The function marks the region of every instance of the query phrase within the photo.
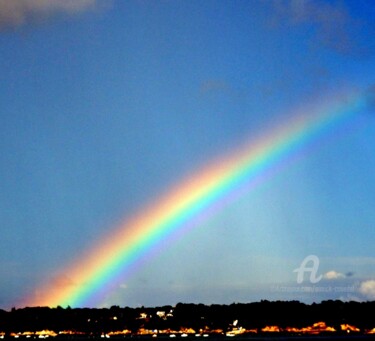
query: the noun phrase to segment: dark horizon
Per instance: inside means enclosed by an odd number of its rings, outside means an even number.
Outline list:
[[[359,302],[345,302],[338,300],[329,300],[318,303],[307,304],[297,301],[274,301],[262,300],[257,302],[247,303],[235,303],[228,305],[214,304],[210,305],[186,303],[179,303],[174,306],[169,305],[156,307],[139,307],[135,308],[115,306],[108,308],[62,308],[36,307],[14,308],[9,311],[0,310],[0,334],[1,338],[14,337],[69,337],[105,337],[166,336],[177,335],[181,337],[193,336],[238,337],[271,336],[280,336],[291,335],[300,337],[318,335],[322,336],[365,335],[375,335],[375,320],[373,316],[375,309],[375,301]]]

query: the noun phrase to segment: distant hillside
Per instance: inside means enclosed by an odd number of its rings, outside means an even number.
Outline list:
[[[230,305],[212,305],[179,303],[175,306],[149,307],[134,308],[114,306],[108,309],[68,308],[31,307],[6,311],[0,310],[0,337],[37,337],[71,335],[87,335],[107,337],[119,335],[152,335],[157,336],[166,334],[184,336],[207,336],[211,334],[230,336],[253,334],[266,334],[273,333],[272,335],[291,333],[297,335],[324,334],[330,333],[341,334],[355,333],[360,334],[375,334],[375,302],[344,302],[331,300],[309,305],[296,301],[264,301],[249,303],[234,303]]]

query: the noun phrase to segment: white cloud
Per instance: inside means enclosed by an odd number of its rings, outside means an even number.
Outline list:
[[[347,294],[346,296],[339,296],[341,297],[337,298],[343,302],[352,302],[350,301],[359,302],[363,302],[363,299],[355,295],[351,294]]]
[[[324,278],[328,280],[332,280],[342,278],[346,277],[345,276],[345,275],[336,271],[332,270],[330,271],[329,271],[323,275]]]
[[[25,24],[39,19],[43,19],[59,13],[74,14],[82,12],[93,8],[97,6],[97,0],[0,0],[0,28],[9,27],[13,27]]]
[[[359,291],[359,292],[365,296],[369,299],[375,299],[375,280],[366,280],[360,284]]]

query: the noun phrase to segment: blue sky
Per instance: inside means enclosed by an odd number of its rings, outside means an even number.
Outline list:
[[[342,91],[365,91],[375,83],[375,8],[371,1],[129,1],[82,0],[68,1],[16,0],[9,3],[0,0],[0,227],[1,231],[0,266],[0,307],[7,309],[18,304],[20,298],[30,293],[42,282],[61,276],[65,265],[77,258],[114,228],[117,223],[155,200],[169,188],[211,161],[236,149],[245,139],[266,134],[269,124],[283,125],[296,107],[307,107],[319,99],[328,100]],[[364,300],[375,299],[375,260],[373,245],[375,238],[375,156],[375,114],[371,108],[368,113],[359,115],[352,124],[335,133],[317,148],[229,206],[149,259],[108,296],[103,305],[137,306],[189,302],[218,303],[244,302],[263,299],[297,299],[308,302],[331,298]],[[350,284],[352,289],[341,292],[302,294],[292,290],[296,283],[295,270],[310,253],[320,258],[320,274],[329,273],[320,285],[339,287]],[[289,293],[275,289],[277,285],[291,288]]]

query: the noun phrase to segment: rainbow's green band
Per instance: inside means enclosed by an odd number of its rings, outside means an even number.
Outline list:
[[[94,299],[98,293],[109,290],[114,280],[161,241],[188,224],[198,216],[208,210],[235,191],[258,179],[263,174],[270,171],[295,152],[306,147],[309,143],[318,139],[324,133],[368,107],[369,95],[365,94],[341,98],[326,105],[319,105],[317,108],[294,114],[292,120],[285,122],[282,126],[272,130],[257,141],[246,144],[230,155],[210,164],[169,191],[153,204],[143,209],[136,215],[122,224],[105,239],[101,241],[74,263],[61,271],[71,279],[72,283],[64,288],[50,284],[43,286],[25,302],[26,305],[71,306],[81,306]]]

